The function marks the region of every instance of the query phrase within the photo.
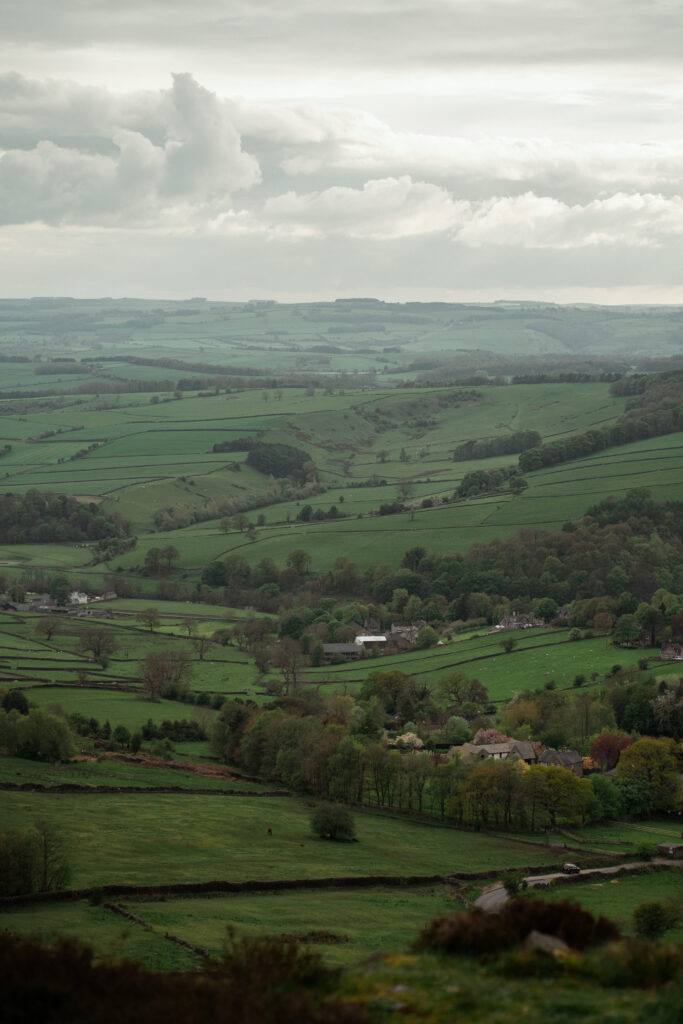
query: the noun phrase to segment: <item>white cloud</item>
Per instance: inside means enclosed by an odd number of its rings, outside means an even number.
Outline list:
[[[659,195],[618,193],[606,199],[597,199],[585,205],[569,205],[556,199],[527,193],[522,196],[495,198],[481,204],[474,210],[469,221],[457,234],[458,241],[473,247],[500,246],[535,249],[576,249],[595,246],[651,247],[683,235],[683,200],[679,195],[670,198]]]
[[[322,191],[301,195],[291,192],[267,200],[259,217],[272,232],[307,237],[320,237],[339,235],[355,238],[388,239],[443,233],[462,221],[462,214],[468,207],[467,203],[456,202],[443,188],[424,182],[413,182],[409,176],[367,181],[361,189],[335,186]]]
[[[49,88],[39,88],[15,77],[5,77],[0,84],[0,100],[9,111],[3,134],[5,145],[13,135],[22,138],[25,148],[6,148],[0,156],[0,218],[3,224],[40,220],[50,223],[96,223],[154,221],[179,204],[211,208],[229,203],[233,192],[250,188],[261,179],[257,159],[242,150],[240,136],[229,117],[229,108],[188,75],[175,75],[171,89],[159,94],[130,98],[121,103],[102,90],[81,90],[62,85],[50,99]]]

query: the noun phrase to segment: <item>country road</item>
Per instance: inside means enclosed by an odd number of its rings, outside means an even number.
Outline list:
[[[602,868],[596,868],[582,869],[579,874],[593,877],[596,874],[612,875],[623,870],[634,870],[652,864],[665,865],[669,867],[683,869],[683,861],[673,861],[668,858],[658,857],[649,861],[629,862]],[[488,887],[475,902],[474,906],[489,911],[499,911],[507,901],[508,897],[502,882],[497,882]],[[546,884],[558,878],[563,878],[567,877],[562,871],[534,876],[528,876],[524,879],[530,887]]]

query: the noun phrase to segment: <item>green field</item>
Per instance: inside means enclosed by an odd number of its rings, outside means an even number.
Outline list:
[[[570,642],[567,630],[531,629],[518,632],[518,646],[509,654],[502,651],[500,634],[478,636],[466,639],[454,639],[443,646],[424,651],[408,651],[402,654],[372,657],[341,665],[305,670],[304,680],[313,683],[347,685],[360,684],[370,673],[398,669],[431,684],[453,672],[461,672],[476,678],[486,686],[493,701],[508,699],[527,689],[536,689],[553,681],[558,689],[570,688],[577,674],[586,674],[586,686],[592,685],[591,673],[596,672],[601,682],[606,673],[616,664],[626,667],[634,666],[644,653],[642,649],[615,648],[607,636]]]
[[[180,765],[176,767],[150,767],[117,759],[89,760],[57,764],[27,761],[19,758],[5,756],[0,758],[0,783],[10,783],[20,785],[31,782],[47,787],[63,785],[74,785],[92,787],[100,786],[138,788],[174,786],[185,789],[238,790],[247,794],[274,789],[254,782],[231,778],[221,778],[197,774]],[[188,745],[178,744],[182,748]]]
[[[627,876],[611,879],[607,876],[603,880],[599,880],[555,887],[543,894],[544,898],[553,901],[568,899],[579,904],[596,916],[603,915],[615,921],[624,934],[633,934],[632,914],[641,903],[660,901],[668,905],[674,903],[683,907],[683,871],[673,867],[671,870],[642,875]],[[667,941],[683,944],[683,920],[665,935]]]
[[[75,887],[120,883],[148,885],[207,881],[383,875],[432,875],[551,863],[554,859],[543,845],[534,846],[447,828],[415,825],[411,820],[396,820],[367,812],[357,815],[357,841],[349,844],[325,842],[312,835],[309,824],[310,807],[305,801],[292,798],[155,795],[81,795],[4,792],[1,797],[5,817],[21,828],[40,818],[53,822],[65,836]]]

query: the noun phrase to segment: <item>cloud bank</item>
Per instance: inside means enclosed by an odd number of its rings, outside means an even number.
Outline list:
[[[68,266],[86,266],[98,241],[98,259],[108,261],[118,285],[107,290],[146,293],[145,281],[132,281],[124,250],[152,251],[176,289],[188,262],[198,271],[221,260],[234,271],[222,291],[264,292],[306,297],[314,279],[326,295],[369,292],[369,281],[406,297],[426,288],[451,288],[454,279],[482,289],[520,287],[530,296],[553,285],[602,288],[655,278],[659,291],[678,286],[670,267],[680,262],[683,227],[683,137],[639,139],[628,133],[578,139],[547,131],[534,135],[462,131],[413,131],[350,104],[260,100],[219,94],[188,72],[175,73],[164,88],[122,91],[61,79],[31,78],[14,72],[0,76],[0,261],[11,252],[10,282],[24,269],[23,294],[39,292],[51,259],[64,269],[49,290],[76,292],[64,282]],[[182,294],[204,292],[199,279],[187,282]],[[72,263],[54,257],[61,245],[69,251]],[[184,257],[173,239],[183,241]]]

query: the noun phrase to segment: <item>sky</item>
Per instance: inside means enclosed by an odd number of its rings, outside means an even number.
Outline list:
[[[301,301],[365,295],[395,301],[489,301],[511,299],[609,303],[683,303],[683,0],[209,0],[0,0],[0,295],[123,296]]]

